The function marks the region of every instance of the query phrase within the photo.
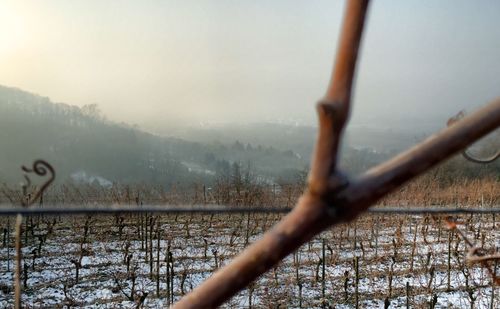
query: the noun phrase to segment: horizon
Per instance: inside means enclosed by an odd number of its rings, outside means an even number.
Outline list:
[[[317,123],[305,123],[295,119],[258,119],[246,122],[230,121],[202,121],[195,123],[176,124],[159,128],[149,127],[143,127],[136,123],[115,119],[102,112],[97,104],[99,114],[106,120],[118,125],[124,125],[133,127],[143,132],[166,137],[174,137],[187,138],[180,133],[186,130],[208,130],[234,128],[242,129],[259,125],[268,125],[312,129],[316,130],[318,127]],[[422,134],[427,135],[444,127],[444,118],[438,117],[422,118],[415,117],[411,120],[419,120],[420,125],[407,127],[406,119],[390,119],[386,118],[385,126],[375,123],[360,123],[354,124],[350,123],[346,128],[348,131],[355,130],[376,130],[377,132],[398,130],[404,133],[412,132],[416,134]],[[49,97],[23,89],[0,84],[1,87],[18,91],[41,98],[46,98],[53,104],[61,104],[81,108],[91,104],[87,104],[82,106],[75,105],[68,102],[58,102]]]
[[[93,1],[49,1],[45,2],[5,1],[0,4],[0,35],[4,38],[0,46],[0,83],[49,97],[54,101],[80,106],[96,103],[112,121],[136,124],[148,131],[156,131],[180,125],[206,123],[254,123],[287,119],[309,126],[316,126],[315,103],[320,99],[329,78],[344,6],[343,1],[315,1],[306,4],[298,1],[241,3],[210,1],[193,3],[180,1],[156,2],[124,2],[121,6]],[[377,1],[372,4],[367,30],[360,55],[360,67],[353,98],[352,126],[371,123],[375,126],[395,122],[419,121],[431,117],[448,118],[463,109],[471,110],[485,104],[498,95],[499,75],[500,33],[493,17],[500,7],[500,3],[483,1],[481,6],[463,1],[428,2],[414,1],[397,2]]]
[[[215,307],[344,308],[439,308],[500,308],[497,289],[498,217],[500,210],[500,75],[500,30],[497,25],[500,2],[483,0],[481,5],[463,0],[376,0],[277,0],[273,1],[191,0],[102,1],[98,0],[4,0],[0,2],[0,224],[4,235],[0,255],[0,308],[44,307],[153,308]]]

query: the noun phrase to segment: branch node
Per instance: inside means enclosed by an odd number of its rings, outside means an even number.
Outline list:
[[[337,101],[333,101],[325,99],[321,99],[317,104],[317,111],[320,118],[320,125],[324,124],[322,118],[329,119],[335,127],[335,131],[339,129],[342,130],[347,120],[348,116],[348,108],[349,104],[345,102]],[[340,136],[340,132],[332,132],[335,134]]]
[[[308,190],[309,194],[313,196],[322,202],[327,208],[327,212],[330,217],[339,219],[346,217],[343,211],[343,203],[339,203],[338,193],[349,186],[350,181],[347,175],[341,171],[337,170],[329,178],[325,185],[321,191],[314,191],[315,187],[310,185]]]

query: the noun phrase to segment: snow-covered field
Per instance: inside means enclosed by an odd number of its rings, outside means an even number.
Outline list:
[[[211,275],[216,268],[226,264],[249,243],[256,239],[281,216],[273,214],[239,215],[175,215],[156,217],[141,215],[97,217],[35,217],[28,219],[23,239],[23,284],[22,303],[25,308],[136,308],[142,299],[144,308],[166,308],[172,300],[177,300]],[[262,308],[312,308],[316,307],[355,308],[357,298],[360,308],[384,308],[384,302],[392,308],[405,308],[408,302],[411,308],[429,308],[432,302],[436,308],[471,308],[471,299],[475,308],[500,308],[500,288],[492,291],[491,277],[487,270],[476,265],[467,265],[464,260],[466,249],[463,239],[445,229],[443,224],[429,217],[415,216],[381,216],[367,215],[356,222],[326,231],[263,276],[253,285],[229,301],[225,306],[231,308],[249,307]],[[13,286],[14,251],[13,228],[14,218],[2,218],[0,223],[4,233],[4,241],[0,250],[0,308],[12,308],[14,291]],[[498,234],[493,216],[461,216],[461,228],[469,238],[486,249],[499,247]],[[354,267],[356,258],[359,266],[358,279]],[[167,260],[170,267],[167,274]]]

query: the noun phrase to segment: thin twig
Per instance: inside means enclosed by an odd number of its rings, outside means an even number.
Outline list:
[[[496,100],[478,111],[387,162],[372,169],[355,181],[347,182],[336,169],[337,152],[341,133],[348,116],[350,95],[357,53],[368,2],[361,0],[348,1],[337,59],[333,81],[337,83],[333,89],[329,89],[326,102],[318,107],[320,129],[307,190],[298,202],[297,206],[272,229],[256,242],[177,303],[173,308],[211,308],[219,305],[245,287],[259,276],[276,265],[279,261],[320,232],[333,225],[355,219],[384,196],[416,176],[421,174],[495,129],[500,125],[500,100]]]
[[[500,277],[497,277],[494,270],[492,269],[492,265],[487,262],[500,260],[500,254],[497,253],[489,254],[483,249],[475,245],[466,235],[462,230],[458,228],[458,223],[453,218],[449,217],[445,219],[446,226],[451,230],[456,231],[465,242],[469,248],[468,252],[466,256],[466,261],[471,264],[477,263],[481,264],[485,268],[486,268],[492,278],[494,284],[500,284]]]

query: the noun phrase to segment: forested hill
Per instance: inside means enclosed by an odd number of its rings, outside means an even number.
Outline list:
[[[172,184],[187,185],[200,182],[209,183],[219,176],[229,176],[235,169],[244,168],[263,181],[292,180],[307,166],[307,162],[291,150],[279,150],[272,147],[245,144],[235,141],[229,144],[193,142],[175,138],[166,138],[150,134],[128,125],[115,123],[107,120],[100,114],[97,105],[88,105],[81,108],[65,104],[52,102],[49,98],[29,93],[18,89],[0,86],[0,182],[17,183],[22,180],[21,164],[29,165],[34,159],[43,158],[53,164],[57,172],[58,182],[89,182],[96,181],[106,185],[110,182],[158,184],[169,188]]]
[[[52,102],[49,98],[29,93],[18,89],[0,86],[0,183],[17,184],[23,180],[20,165],[29,165],[36,159],[41,158],[50,162],[56,169],[58,183],[84,183],[97,182],[104,186],[112,183],[131,184],[154,184],[168,188],[172,186],[191,186],[196,183],[209,184],[219,179],[233,180],[237,177],[250,176],[256,182],[276,183],[303,181],[308,164],[314,132],[298,130],[292,134],[281,134],[281,142],[277,129],[270,125],[258,130],[253,126],[242,131],[241,141],[233,140],[222,129],[183,135],[185,139],[150,134],[130,125],[111,122],[101,115],[97,105],[87,105],[81,108],[65,104]],[[351,173],[358,173],[386,159],[392,152],[382,152],[370,147],[351,147],[344,145],[341,167]],[[457,157],[440,168],[444,178],[492,176],[498,178],[500,162],[482,167]],[[499,134],[492,134],[478,151],[485,156],[494,152],[500,143]],[[348,134],[347,140],[357,140]],[[262,132],[270,132],[266,138]],[[384,149],[391,149],[389,144]]]

